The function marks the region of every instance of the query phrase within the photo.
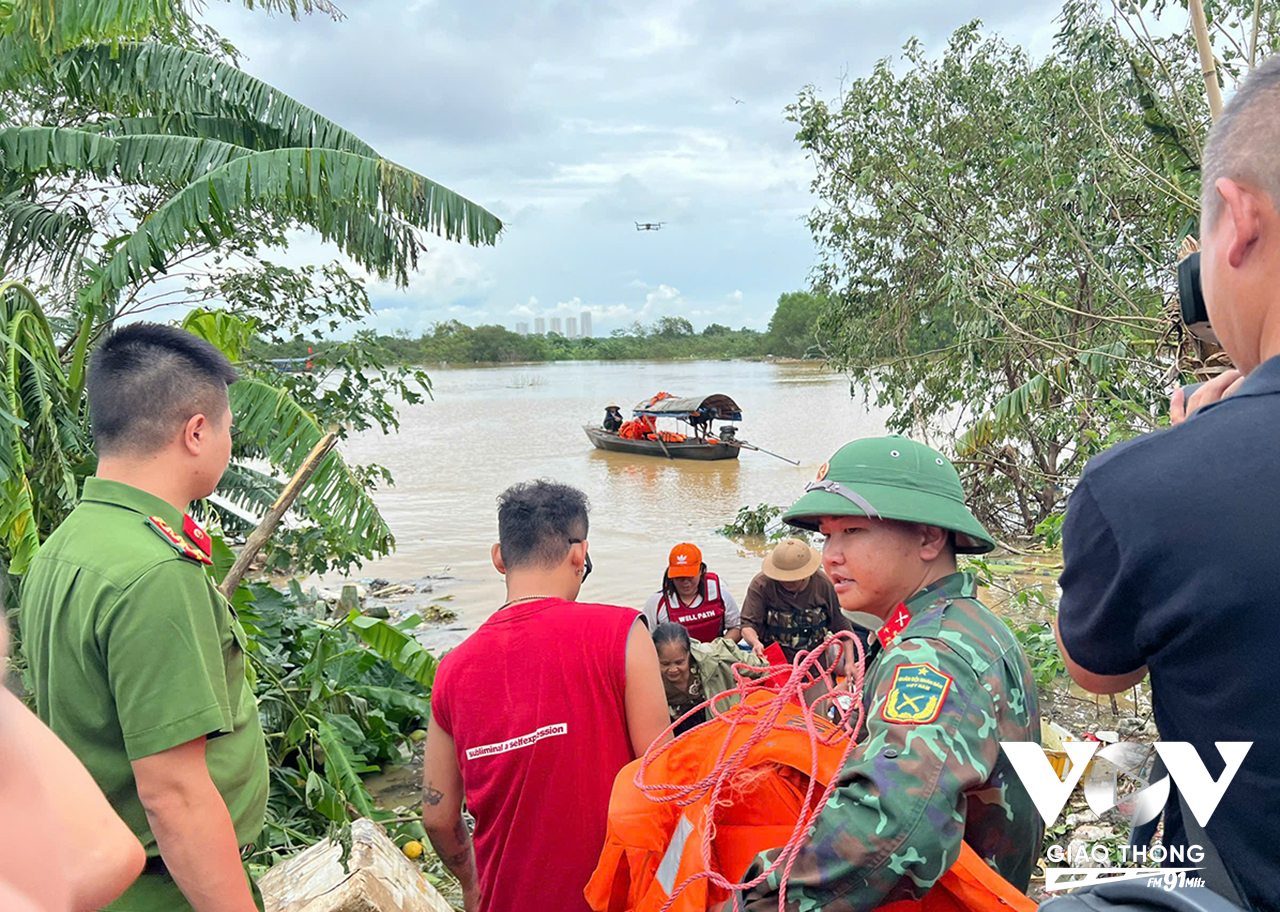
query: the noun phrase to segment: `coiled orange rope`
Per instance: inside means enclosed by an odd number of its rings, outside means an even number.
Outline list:
[[[670,733],[688,717],[707,707],[714,717],[730,726],[711,772],[697,782],[677,784],[645,783],[646,769],[674,743],[669,740],[647,751],[636,773],[634,783],[654,803],[672,802],[684,808],[710,794],[707,823],[702,834],[703,858],[714,859],[711,844],[715,831],[715,816],[724,790],[742,786],[743,762],[752,748],[769,734],[786,705],[798,704],[810,741],[810,774],[803,808],[790,837],[775,860],[766,870],[748,882],[732,883],[715,869],[692,874],[676,887],[660,912],[668,910],[682,891],[697,880],[708,879],[722,890],[740,892],[753,888],[781,866],[779,910],[785,910],[787,881],[806,835],[837,786],[838,777],[832,777],[818,802],[812,802],[818,773],[817,745],[847,739],[839,765],[843,767],[856,744],[865,716],[862,698],[866,656],[861,640],[847,630],[833,634],[821,646],[809,652],[798,653],[793,664],[778,664],[762,668],[736,662],[732,669],[737,686],[704,702],[673,722],[663,734]],[[850,687],[841,687],[822,661],[828,647],[847,641],[853,642],[857,656]],[[754,725],[755,731],[743,745],[726,756],[732,733],[741,725]],[[835,707],[837,726],[822,734],[815,724],[820,708]],[[828,690],[810,705],[803,699],[806,689],[823,682]],[[717,709],[717,702],[730,694],[738,694],[742,701],[727,711]],[[761,691],[773,693],[771,699],[748,706],[745,698]],[[853,698],[851,705],[842,705],[841,697]]]

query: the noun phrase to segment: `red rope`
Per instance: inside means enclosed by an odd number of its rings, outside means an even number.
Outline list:
[[[812,801],[818,774],[817,745],[847,740],[840,762],[841,769],[851,753],[864,720],[862,693],[865,671],[865,654],[860,639],[845,630],[831,636],[817,649],[796,654],[794,664],[773,665],[765,668],[735,662],[733,672],[737,686],[692,708],[669,726],[664,735],[673,731],[681,722],[705,708],[729,727],[711,771],[697,782],[678,784],[652,784],[644,782],[645,770],[675,742],[669,740],[646,751],[633,783],[654,803],[673,802],[682,808],[709,796],[706,826],[702,834],[703,857],[713,866],[712,842],[715,831],[715,817],[724,787],[737,777],[750,750],[768,735],[788,703],[798,703],[810,740],[810,768],[804,806],[789,839],[774,862],[757,877],[745,883],[731,883],[719,872],[711,869],[693,874],[677,886],[659,912],[667,912],[683,889],[704,878],[725,891],[749,891],[782,865],[779,894],[779,912],[785,909],[787,882],[807,833],[836,788],[839,776],[833,776],[817,803]],[[847,641],[853,642],[857,655],[851,688],[836,690],[837,682],[821,661],[828,647]],[[815,726],[818,708],[828,704],[837,707],[838,724],[824,735]],[[744,744],[726,756],[734,731],[743,724],[753,725],[755,730]],[[805,689],[824,682],[828,691],[808,706],[803,697]],[[717,710],[716,702],[734,693],[742,700],[728,711]],[[771,699],[748,707],[746,697],[759,692],[771,692]],[[837,698],[851,696],[853,705],[843,708]]]

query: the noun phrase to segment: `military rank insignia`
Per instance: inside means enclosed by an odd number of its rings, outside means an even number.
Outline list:
[[[881,712],[882,720],[897,724],[924,724],[932,722],[937,718],[953,681],[952,677],[939,671],[927,663],[898,665],[895,670],[893,680]]]
[[[155,516],[146,518],[146,523],[178,553],[191,559],[210,566],[212,562],[210,557],[184,540],[162,519]]]

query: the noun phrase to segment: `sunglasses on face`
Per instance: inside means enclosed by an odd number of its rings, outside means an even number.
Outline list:
[[[589,552],[584,556],[584,567],[581,582],[585,582],[592,571],[593,567]],[[571,545],[574,544],[583,543],[584,539],[569,538],[568,540]]]

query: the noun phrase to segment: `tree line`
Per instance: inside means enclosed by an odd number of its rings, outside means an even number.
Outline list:
[[[1194,244],[1199,218],[1200,155],[1211,120],[1201,66],[1192,31],[1155,27],[1160,14],[1187,22],[1177,4],[1068,0],[1059,15],[1053,49],[1040,60],[972,22],[958,29],[937,57],[912,39],[898,59],[886,59],[831,98],[810,85],[787,110],[798,141],[816,168],[809,225],[819,253],[813,288],[829,305],[820,325],[829,359],[892,413],[891,426],[951,450],[980,517],[998,534],[1021,538],[1052,531],[1087,459],[1120,439],[1165,426],[1171,390],[1220,366],[1221,358],[1188,337],[1177,318],[1175,264]],[[1218,71],[1227,87],[1278,47],[1280,22],[1250,0],[1205,0]]]
[[[382,350],[393,363],[410,365],[539,362],[569,360],[719,359],[798,358],[824,358],[823,346],[818,334],[818,322],[825,311],[825,301],[809,291],[781,294],[767,329],[763,332],[744,327],[735,330],[721,323],[711,323],[698,332],[687,318],[665,316],[650,324],[633,323],[629,328],[615,330],[605,337],[570,338],[559,334],[521,335],[499,325],[470,326],[456,320],[437,322],[416,338],[404,331],[390,334],[360,333],[361,340]],[[250,347],[255,356],[262,359],[309,359],[334,345],[320,333],[276,341],[260,341]]]

